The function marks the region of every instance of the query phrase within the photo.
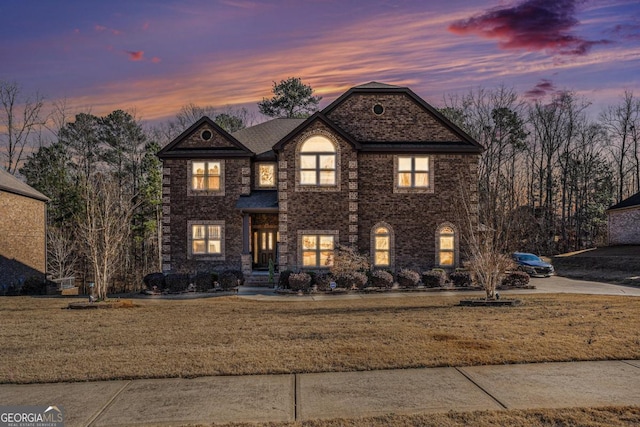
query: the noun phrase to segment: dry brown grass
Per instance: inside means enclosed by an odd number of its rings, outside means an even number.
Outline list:
[[[576,360],[640,359],[640,299],[631,297],[573,295],[523,295],[523,305],[517,307],[477,308],[456,306],[460,298],[435,296],[410,298],[380,298],[359,300],[267,302],[228,297],[193,300],[136,300],[137,307],[112,310],[65,310],[70,300],[26,297],[0,298],[0,383],[20,383],[135,378],[191,377],[195,376],[314,372]]]
[[[551,426],[612,427],[624,427],[640,425],[640,407],[610,407],[608,408],[582,408],[531,410],[523,411],[516,410],[504,411],[480,411],[463,413],[453,412],[442,414],[403,415],[392,415],[354,419],[315,420],[311,421],[282,423],[261,423],[257,424],[241,423],[224,424],[224,427],[385,427],[389,426],[400,427],[465,427],[472,426],[495,427],[547,427]]]

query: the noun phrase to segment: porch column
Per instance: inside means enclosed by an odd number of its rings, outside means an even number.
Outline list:
[[[241,255],[242,271],[245,276],[251,275],[252,271],[252,256],[250,252],[250,214],[242,212],[242,216],[242,253]]]
[[[242,254],[250,254],[250,215],[247,213],[243,213],[243,218],[242,222],[243,226],[242,231]]]

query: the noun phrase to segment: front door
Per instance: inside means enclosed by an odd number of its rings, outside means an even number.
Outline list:
[[[276,249],[277,245],[276,240],[276,235],[277,231],[273,229],[256,229],[253,233],[254,267],[257,269],[267,269],[269,265],[269,260],[272,260],[275,265],[276,262]]]

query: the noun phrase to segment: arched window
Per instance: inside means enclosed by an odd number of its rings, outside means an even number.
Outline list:
[[[390,225],[384,222],[380,222],[373,227],[371,231],[371,249],[372,263],[374,267],[393,267],[394,255],[393,253],[394,241],[393,233]]]
[[[305,186],[336,186],[336,148],[332,142],[327,138],[318,134],[307,139],[300,147],[299,163],[300,185]]]
[[[449,225],[442,225],[439,229],[437,239],[437,249],[438,265],[445,267],[453,267],[455,264],[455,260],[456,240],[455,231],[453,227]]]

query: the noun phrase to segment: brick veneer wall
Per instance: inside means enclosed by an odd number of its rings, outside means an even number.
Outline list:
[[[616,210],[608,212],[608,241],[609,245],[626,245],[624,244],[640,245],[640,206],[631,208]]]
[[[236,206],[240,194],[249,194],[251,174],[249,158],[224,158],[224,183],[225,187],[224,196],[214,195],[189,195],[190,175],[188,168],[189,161],[184,159],[165,159],[163,165],[163,272],[190,272],[218,270],[226,268],[240,269],[242,248],[242,218]],[[212,256],[188,256],[188,221],[224,221],[224,258]]]
[[[21,279],[26,279],[32,276],[39,276],[43,279],[46,268],[46,204],[41,201],[7,192],[0,191],[0,285],[7,285],[14,284]]]
[[[303,261],[299,259],[298,230],[308,230],[337,231],[338,237],[336,243],[346,244],[357,239],[358,231],[357,217],[352,217],[351,214],[357,214],[358,193],[357,178],[353,173],[357,170],[357,153],[349,143],[332,133],[330,129],[321,122],[316,122],[286,145],[279,157],[279,230],[280,234],[279,263],[281,269],[299,269]],[[320,189],[312,191],[306,188],[301,188],[297,185],[296,160],[298,146],[309,137],[316,134],[321,134],[331,139],[338,147],[339,155],[337,162],[338,174],[341,178],[336,188]]]
[[[357,140],[362,141],[381,142],[385,141],[398,142],[408,141],[412,142],[423,141],[460,141],[459,137],[454,134],[435,119],[429,113],[406,94],[354,94],[328,114],[328,118],[334,122]],[[383,114],[375,115],[372,108],[378,103],[384,107]]]
[[[380,154],[360,153],[358,162],[359,168],[359,249],[363,252],[370,252],[370,234],[373,226],[382,221],[388,223],[392,228],[395,240],[395,269],[406,268],[426,269],[436,266],[436,229],[444,223],[452,223],[460,234],[467,228],[460,216],[465,214],[465,206],[460,197],[469,197],[472,214],[477,218],[477,155],[444,154],[430,155],[433,172],[433,193],[399,194],[393,192],[393,154]],[[458,255],[464,255],[464,240],[458,236],[457,241],[460,245]],[[468,173],[461,174],[460,170]]]

